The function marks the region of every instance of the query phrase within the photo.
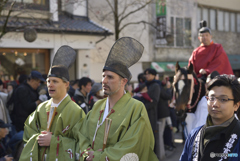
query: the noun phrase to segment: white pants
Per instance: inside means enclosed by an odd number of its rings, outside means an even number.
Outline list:
[[[191,131],[193,129],[200,126],[204,125],[206,122],[207,117],[208,113],[207,101],[204,95],[201,100],[199,102],[196,110],[195,113],[187,113],[187,116],[185,120],[187,129],[187,130],[188,135]]]

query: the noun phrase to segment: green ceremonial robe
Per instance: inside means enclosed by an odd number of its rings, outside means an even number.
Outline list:
[[[23,139],[26,144],[22,152],[20,157],[20,161],[44,161],[43,157],[47,154],[46,161],[66,161],[70,160],[75,161],[75,151],[76,141],[73,137],[72,129],[75,124],[86,116],[84,112],[75,102],[74,103],[68,95],[60,104],[57,108],[54,119],[51,126],[50,131],[53,133],[51,138],[50,147],[42,147],[38,145],[37,139],[41,132],[47,130],[47,124],[48,116],[51,105],[52,99],[51,99],[40,104],[37,108],[28,118],[25,122],[24,132]]]
[[[129,93],[126,93],[113,107],[114,112],[110,114],[108,118],[112,119],[112,123],[110,129],[107,141],[106,148],[102,152],[96,150],[102,149],[103,145],[105,125],[105,122],[101,125],[97,132],[93,148],[93,138],[97,125],[98,120],[100,115],[100,111],[102,111],[101,117],[99,122],[101,123],[103,118],[104,111],[106,104],[106,98],[96,102],[92,109],[87,115],[81,124],[74,126],[80,126],[78,134],[81,157],[82,156],[84,160],[87,156],[86,151],[94,151],[94,156],[93,161],[126,161],[131,159],[135,160],[146,161],[158,161],[157,157],[153,151],[154,147],[154,138],[147,112],[143,103],[135,99],[133,99]]]

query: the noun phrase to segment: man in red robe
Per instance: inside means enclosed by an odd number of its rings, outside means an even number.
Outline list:
[[[206,21],[201,21],[200,23],[200,27],[199,34],[198,38],[201,43],[201,45],[193,51],[192,55],[189,59],[189,64],[192,63],[194,68],[195,73],[196,73],[198,78],[200,78],[203,76],[207,77],[207,75],[214,71],[218,71],[221,74],[233,74],[232,68],[229,61],[228,57],[223,48],[221,44],[214,43],[212,40],[212,37],[210,29],[205,26],[207,26]]]

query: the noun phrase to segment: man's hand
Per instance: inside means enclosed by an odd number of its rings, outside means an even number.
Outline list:
[[[39,146],[49,146],[51,141],[52,133],[53,132],[42,131],[38,138],[38,142]]]
[[[201,69],[200,68],[199,73],[203,75],[208,73],[203,69]]]
[[[87,156],[86,161],[92,161],[93,157],[93,155],[94,151],[89,151],[88,153],[87,151],[88,158]]]
[[[92,161],[93,159],[93,155],[94,151],[89,151],[88,153],[87,151],[88,158],[87,156],[86,161]],[[96,150],[98,151],[102,151],[102,149],[98,149],[100,150]]]
[[[13,157],[8,157],[7,155],[4,157],[6,161],[13,161]]]

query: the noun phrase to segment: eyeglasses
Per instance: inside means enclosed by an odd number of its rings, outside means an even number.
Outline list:
[[[229,101],[234,101],[234,99],[230,99],[226,96],[214,97],[216,96],[206,96],[206,99],[211,102],[214,102],[218,99],[221,103],[225,103]]]

